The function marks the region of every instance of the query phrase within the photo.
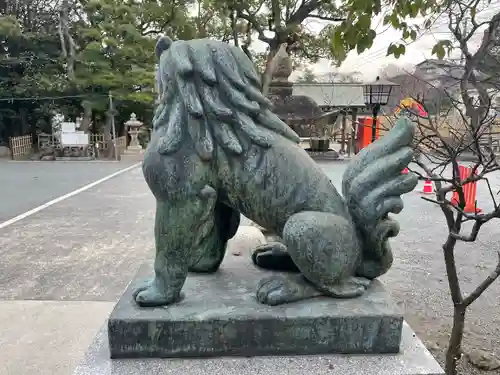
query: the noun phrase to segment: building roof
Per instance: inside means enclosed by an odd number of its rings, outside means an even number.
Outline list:
[[[365,107],[363,91],[363,84],[331,83],[315,83],[311,84],[303,83],[294,83],[293,88],[293,95],[301,95],[310,97],[313,100],[320,106],[343,107]]]
[[[449,66],[453,67],[458,65],[457,64],[453,62],[445,60],[433,59],[427,59],[421,62],[416,65],[417,68],[420,67],[427,65],[444,66]]]

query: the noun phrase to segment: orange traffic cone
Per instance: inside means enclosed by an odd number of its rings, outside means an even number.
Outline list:
[[[424,183],[424,184],[422,192],[424,194],[432,194],[434,193],[433,184],[431,180],[430,179],[426,179]]]

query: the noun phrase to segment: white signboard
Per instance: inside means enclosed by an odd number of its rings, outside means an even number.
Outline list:
[[[73,122],[62,122],[61,125],[61,129],[62,133],[74,133],[76,129],[76,124]]]
[[[61,133],[61,144],[64,146],[85,146],[89,144],[89,135],[84,133],[63,133],[65,132]]]

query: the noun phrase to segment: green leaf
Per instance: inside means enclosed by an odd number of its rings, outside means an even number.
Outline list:
[[[416,2],[412,2],[414,3],[409,2],[409,13],[410,17],[415,18],[418,14],[420,9],[418,3]]]
[[[436,55],[438,59],[442,60],[443,59],[445,55],[445,51],[444,47],[441,43],[437,43],[432,49],[431,53],[432,55]]]
[[[453,46],[450,40],[439,40],[433,47],[431,53],[432,55],[436,55],[441,61],[441,58],[442,60],[448,51],[448,55],[453,47]]]
[[[405,54],[406,50],[406,46],[404,44],[400,44],[400,46],[398,48],[398,54],[394,56],[397,58],[398,58],[403,55]]]
[[[391,25],[395,28],[399,28],[400,27],[400,23],[398,15],[396,12],[393,12],[390,17],[390,21]]]
[[[406,46],[403,44],[391,44],[388,48],[386,57],[387,56],[392,55],[396,58],[398,58],[406,53]]]
[[[367,30],[370,28],[371,22],[371,18],[368,14],[364,14],[360,16],[358,21],[356,26],[362,30]]]
[[[386,56],[394,55],[396,53],[397,49],[397,45],[393,44],[390,44],[387,50],[387,52]]]

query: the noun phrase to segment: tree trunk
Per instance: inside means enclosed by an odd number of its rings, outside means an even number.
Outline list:
[[[81,104],[81,105],[83,109],[83,113],[80,124],[80,130],[86,133],[89,131],[90,126],[92,122],[92,115],[93,117],[92,108],[92,103],[88,101],[84,100]]]
[[[464,327],[465,321],[466,307],[462,304],[458,304],[454,306],[454,311],[453,324],[449,342],[448,349],[446,355],[445,367],[445,371],[447,375],[457,375],[457,363],[460,358],[462,354],[461,345],[463,337]]]
[[[104,154],[106,158],[111,158],[115,157],[115,152],[113,139],[111,121],[110,117],[108,117],[105,122],[105,125],[103,131],[104,138],[105,150]]]
[[[30,124],[29,120],[27,110],[23,108],[20,112],[21,116],[21,120],[23,128],[29,129],[29,132],[31,136],[32,145],[35,152],[39,151],[38,150],[37,128],[37,124],[35,120],[32,120]]]
[[[60,11],[59,20],[58,30],[61,46],[62,55],[66,60],[66,70],[68,77],[71,81],[74,81],[75,75],[74,69],[76,57],[76,46],[74,41],[70,33],[69,24],[69,20],[70,6],[68,0],[63,0]]]
[[[27,134],[27,133],[31,131],[31,129],[28,122],[28,112],[26,108],[20,108],[19,111],[19,118],[21,126],[20,125],[21,130],[20,135],[23,136]]]
[[[278,48],[271,46],[267,59],[265,70],[262,76],[262,94],[267,97],[269,90],[269,88],[272,78],[274,72],[281,59],[286,56],[287,52],[286,51],[287,43],[282,43]]]

